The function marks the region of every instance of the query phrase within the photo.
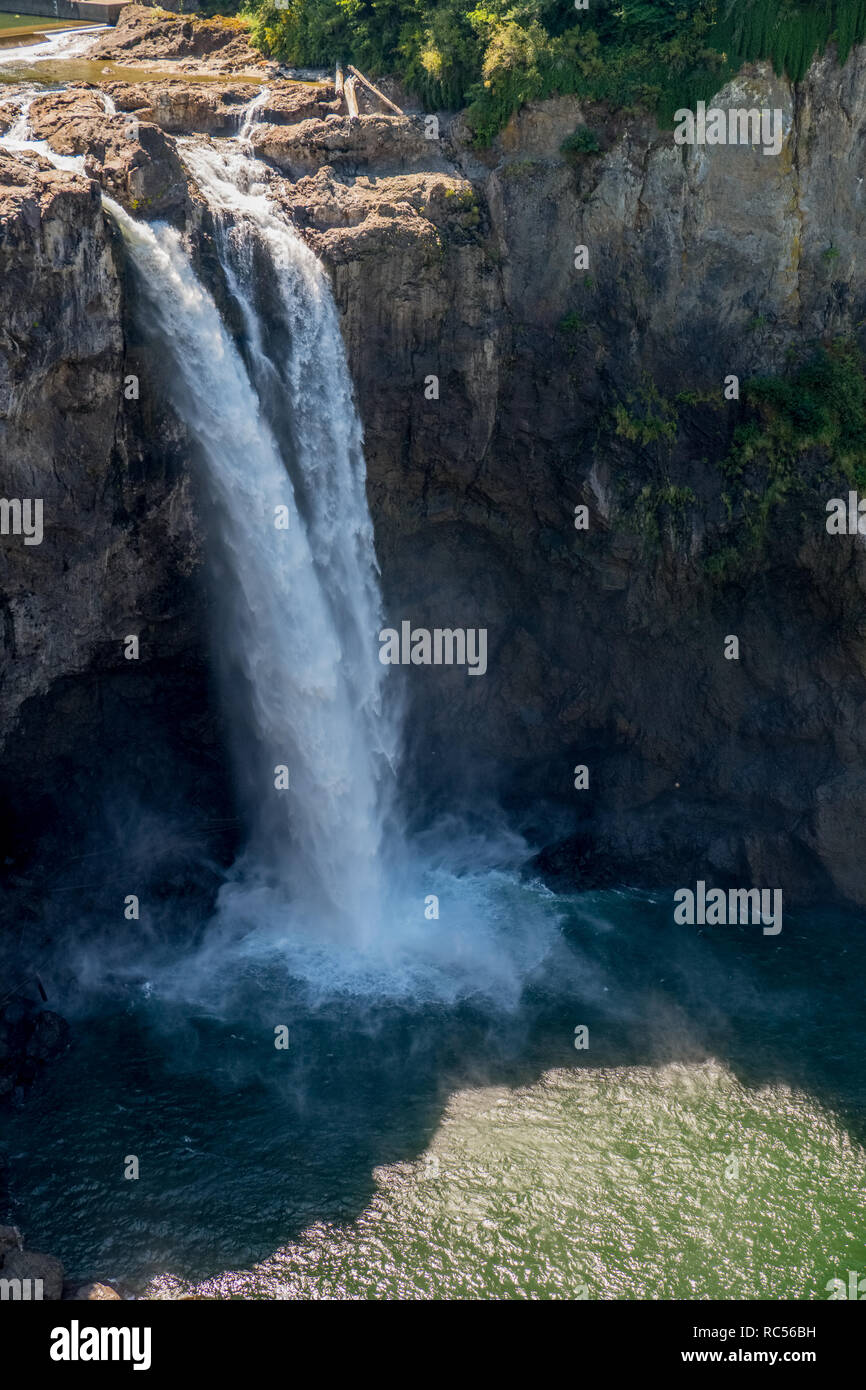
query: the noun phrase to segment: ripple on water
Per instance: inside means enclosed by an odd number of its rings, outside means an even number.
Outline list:
[[[825,1299],[827,1280],[864,1265],[863,1236],[856,1223],[866,1189],[866,1154],[813,1098],[778,1084],[750,1090],[716,1062],[695,1065],[549,1071],[535,1084],[516,1090],[494,1086],[455,1093],[425,1156],[376,1169],[376,1193],[360,1217],[344,1225],[316,1222],[301,1237],[249,1271],[237,1271],[197,1284],[163,1275],[142,1290],[152,1297],[205,1296],[278,1299],[443,1298],[598,1298],[671,1299]]]

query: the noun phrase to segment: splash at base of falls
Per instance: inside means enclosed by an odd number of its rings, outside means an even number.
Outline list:
[[[268,194],[269,172],[250,156],[244,137],[265,97],[261,93],[247,113],[241,136],[218,143],[181,140],[182,155],[210,206],[225,282],[244,320],[243,345],[238,347],[192,266],[179,234],[167,225],[139,223],[108,196],[102,202],[122,231],[140,286],[137,309],[141,326],[171,365],[165,388],[198,448],[206,493],[216,616],[212,645],[233,737],[236,774],[249,825],[247,844],[219,893],[214,917],[196,952],[179,967],[145,945],[135,960],[70,948],[81,985],[98,992],[106,978],[146,981],[148,990],[229,1012],[249,978],[266,973],[276,994],[300,987],[312,999],[340,996],[450,1002],[475,996],[511,1008],[559,938],[559,916],[552,893],[520,877],[530,852],[519,837],[497,829],[479,838],[451,825],[411,848],[399,832],[391,805],[399,737],[399,701],[386,699],[376,641],[381,621],[372,527],[366,501],[362,440],[335,309],[323,270]],[[42,154],[58,167],[81,173],[83,156],[62,157],[29,135],[26,98],[3,145]],[[264,263],[270,300],[266,319],[258,304]],[[274,771],[282,765],[288,775],[286,788],[275,787]],[[289,516],[286,531],[272,524],[277,507]]]

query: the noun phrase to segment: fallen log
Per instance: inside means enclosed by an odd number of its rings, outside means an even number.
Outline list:
[[[378,88],[357,69],[353,65],[349,64],[348,71],[359,80],[387,107],[398,115],[403,115],[402,110],[382,93]]]

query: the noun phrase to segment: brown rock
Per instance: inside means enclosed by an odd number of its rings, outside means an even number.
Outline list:
[[[117,82],[107,84],[105,90],[113,99],[119,112],[134,113],[139,120],[155,124],[168,133],[235,134],[241,122],[246,105],[255,97],[258,88],[247,83],[221,87],[178,79],[139,85]]]
[[[346,173],[375,171],[379,174],[396,173],[415,168],[444,169],[448,167],[437,152],[434,142],[425,140],[418,124],[408,117],[368,115],[352,120],[347,116],[332,114],[321,120],[306,120],[294,125],[258,125],[253,127],[252,144],[257,154],[271,160],[293,179],[327,165]]]
[[[78,1288],[72,1296],[75,1301],[109,1301],[113,1300],[122,1301],[120,1294],[108,1284],[99,1282],[92,1282]]]
[[[31,127],[37,138],[46,140],[52,149],[61,155],[84,155],[86,173],[98,180],[102,187],[131,211],[142,217],[165,217],[179,214],[186,203],[188,194],[186,178],[173,142],[158,126],[140,119],[136,112],[106,115],[101,94],[87,89],[73,88],[59,93],[51,93],[33,102],[29,116]]]
[[[183,61],[184,67],[204,71],[276,71],[276,65],[267,60],[249,44],[243,21],[219,17],[208,19],[170,14],[138,5],[131,5],[122,11],[116,26],[98,40],[87,56],[95,61],[111,61],[127,64],[144,62],[148,64]]]
[[[337,99],[335,89],[332,83],[285,82],[278,85],[270,86],[268,98],[259,111],[259,122],[277,125],[293,125],[308,119],[323,119],[329,114],[338,114],[342,109],[342,101]]]

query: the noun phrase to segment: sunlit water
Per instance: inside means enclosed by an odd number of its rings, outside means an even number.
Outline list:
[[[673,927],[670,901],[611,891],[552,900],[560,927],[515,1000],[463,994],[447,1001],[353,993],[349,982],[312,985],[275,959],[228,959],[205,990],[188,956],[102,979],[102,1006],[82,1000],[72,1051],[49,1069],[7,1127],[12,1209],[33,1246],[59,1253],[74,1277],[113,1277],[138,1294],[303,1298],[826,1298],[828,1280],[866,1269],[866,1184],[862,925],[840,918],[789,919],[777,940],[749,930]],[[510,908],[516,926],[523,906],[538,909],[538,889],[515,883]],[[589,1027],[589,1049],[575,1050],[575,1027]],[[124,1180],[124,1160],[135,1154],[140,1178]],[[289,1028],[288,1050],[273,1046],[278,1025]]]

